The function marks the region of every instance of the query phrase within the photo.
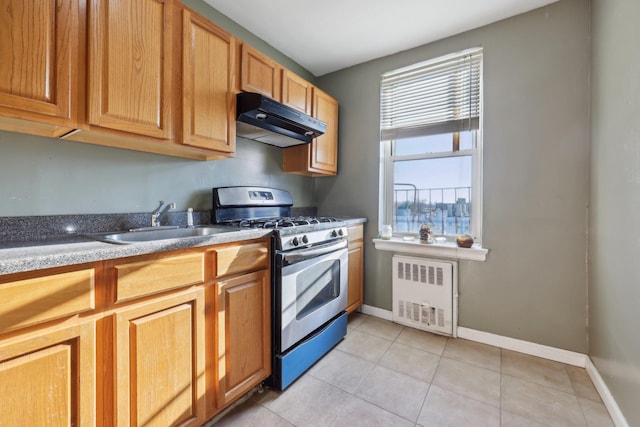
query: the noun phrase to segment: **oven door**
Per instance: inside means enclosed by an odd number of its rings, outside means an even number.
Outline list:
[[[281,271],[281,282],[279,299],[280,319],[280,344],[279,353],[283,352],[346,309],[347,303],[348,261],[346,240],[323,247],[298,250],[279,255],[284,265]]]

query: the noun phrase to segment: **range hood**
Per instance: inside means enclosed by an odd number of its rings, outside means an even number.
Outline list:
[[[316,137],[322,135],[326,130],[325,123],[308,115],[265,96],[256,93],[242,92],[237,95],[237,118],[236,135],[282,148],[309,143]]]

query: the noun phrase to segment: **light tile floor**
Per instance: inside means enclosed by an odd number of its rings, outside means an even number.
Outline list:
[[[355,312],[349,320],[347,337],[335,348],[284,392],[269,390],[257,393],[215,422],[215,426],[386,426],[471,426],[476,427],[555,426],[614,426],[606,409],[584,369],[465,340],[449,338],[406,327]]]

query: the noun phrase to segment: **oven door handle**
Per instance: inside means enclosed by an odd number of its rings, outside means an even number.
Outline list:
[[[311,248],[306,248],[298,249],[294,251],[286,252],[282,253],[283,259],[286,262],[295,262],[327,254],[347,247],[349,242],[345,239],[337,243],[333,243],[319,246]]]

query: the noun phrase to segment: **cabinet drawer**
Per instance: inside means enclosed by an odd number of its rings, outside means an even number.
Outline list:
[[[349,242],[363,239],[363,227],[362,225],[358,225],[356,226],[352,226],[347,228],[348,240]]]
[[[204,270],[203,253],[193,253],[119,265],[115,265],[116,275],[116,301],[119,302],[168,290],[203,282]]]
[[[93,309],[95,305],[94,290],[95,283],[94,268],[82,270],[0,284],[0,332],[31,325]]]
[[[269,262],[269,254],[268,243],[253,243],[241,245],[224,247],[214,250],[215,256],[214,262],[215,272],[215,277],[218,277],[267,267]]]

